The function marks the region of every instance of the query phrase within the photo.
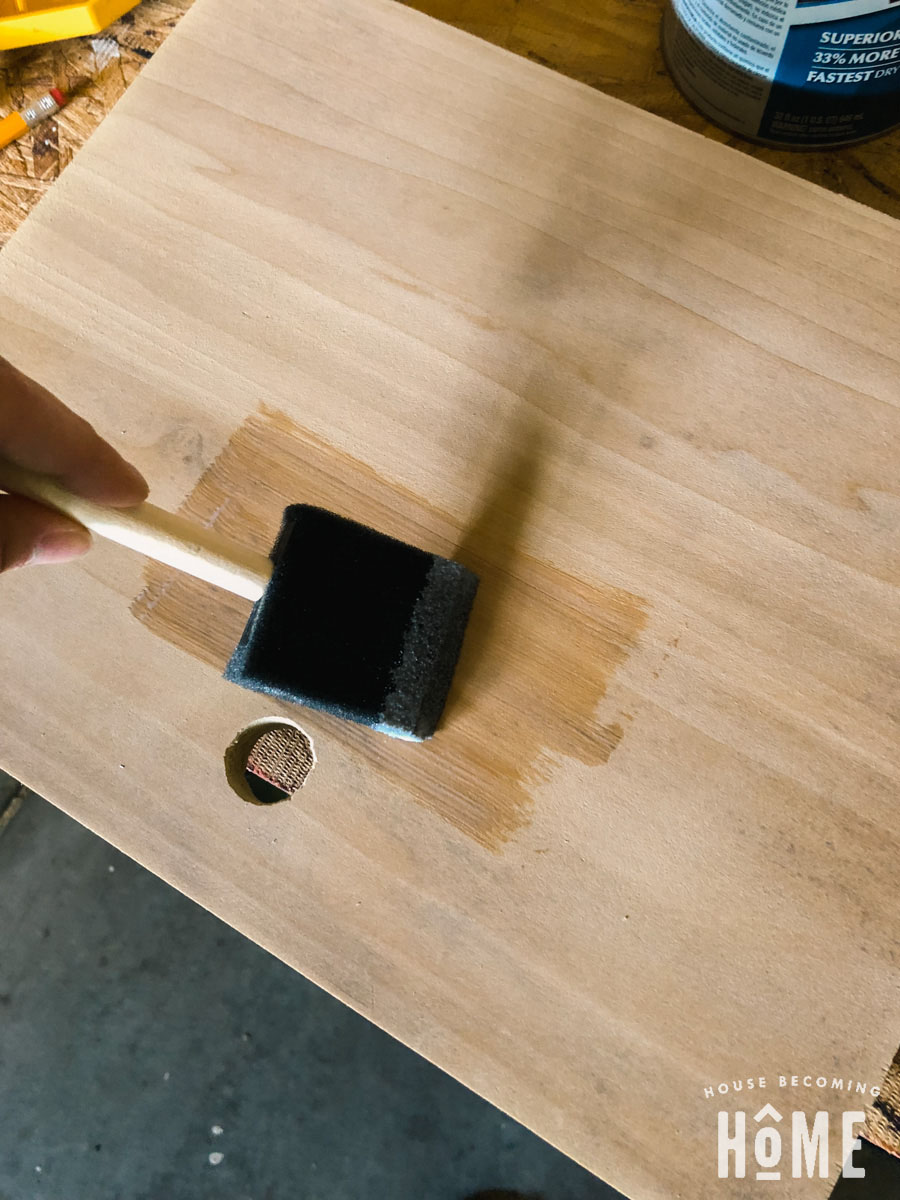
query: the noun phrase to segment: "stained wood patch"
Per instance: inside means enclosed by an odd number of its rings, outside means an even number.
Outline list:
[[[516,543],[524,517],[532,446],[515,449],[473,524],[467,530],[419,496],[384,479],[365,464],[318,440],[282,413],[268,411],[252,417],[239,428],[181,508],[186,515],[258,550],[268,551],[274,543],[284,507],[295,502],[315,503],[465,564],[482,579],[441,731],[426,745],[403,745],[374,732],[318,715],[335,737],[364,747],[373,771],[389,775],[427,807],[487,848],[497,849],[530,819],[534,786],[547,777],[559,755],[594,766],[606,763],[624,735],[622,721],[600,722],[595,712],[614,672],[633,650],[648,616],[644,600],[620,588],[583,582],[520,551]],[[222,671],[240,637],[250,611],[249,603],[153,563],[148,569],[146,587],[133,603],[132,613],[155,634]],[[296,716],[295,706],[272,705]]]

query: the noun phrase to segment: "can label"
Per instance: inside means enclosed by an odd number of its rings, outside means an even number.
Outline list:
[[[741,134],[770,142],[800,146],[832,145],[859,140],[881,132],[900,122],[900,0],[672,0],[663,23],[663,48],[676,82],[691,102],[718,123]]]

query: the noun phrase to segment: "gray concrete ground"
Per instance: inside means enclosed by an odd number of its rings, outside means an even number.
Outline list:
[[[498,1200],[615,1200],[617,1194],[530,1133],[36,796],[29,794],[0,837],[0,1200],[462,1200],[481,1192]],[[14,788],[7,777],[0,777],[0,811]]]

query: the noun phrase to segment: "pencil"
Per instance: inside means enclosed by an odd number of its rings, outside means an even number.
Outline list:
[[[34,128],[42,121],[54,115],[63,107],[68,99],[59,88],[51,88],[50,91],[22,112],[13,112],[0,120],[0,149],[7,146]]]

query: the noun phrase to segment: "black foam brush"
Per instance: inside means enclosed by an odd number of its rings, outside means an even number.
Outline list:
[[[225,673],[227,678],[246,687],[302,703],[375,728],[394,736],[418,740],[432,736],[438,724],[453,676],[478,581],[470,571],[458,563],[424,551],[324,509],[299,504],[286,509],[280,535],[272,554],[274,568],[271,581],[256,607]]]
[[[0,462],[0,488],[57,508],[97,533],[255,602],[248,624],[224,675],[244,687],[318,709],[404,739],[423,740],[435,733],[449,691],[478,584],[478,578],[461,564],[415,547],[327,510],[301,503],[288,508],[270,558],[245,549],[200,526],[146,503],[131,509],[106,509],[63,490],[52,479]]]

